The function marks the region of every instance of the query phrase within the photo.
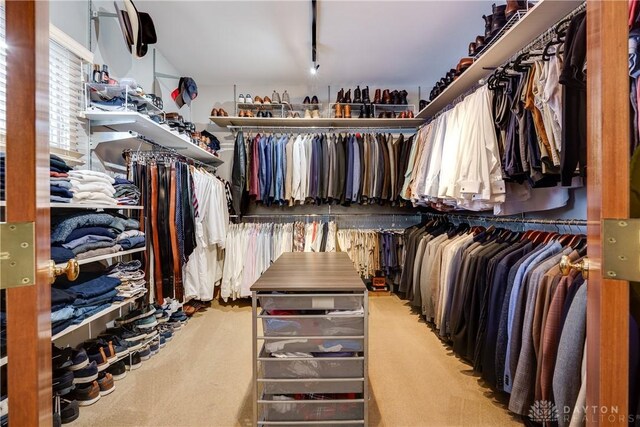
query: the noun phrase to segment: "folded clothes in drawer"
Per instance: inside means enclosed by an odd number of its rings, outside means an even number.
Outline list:
[[[266,339],[264,347],[267,353],[282,352],[305,352],[309,353],[318,352],[359,352],[363,351],[364,343],[364,338],[334,339],[321,339],[299,338],[293,338],[289,339]]]
[[[298,394],[321,393],[363,393],[364,389],[364,380],[356,378],[354,379],[301,379],[297,380],[293,379],[260,379],[259,383],[264,393],[271,394]]]
[[[328,357],[314,357],[310,353],[308,357],[299,357],[303,354],[290,354],[294,357],[287,357],[281,353],[271,356],[263,350],[260,356],[260,360],[265,378],[281,379],[310,378],[359,378],[364,376],[364,358],[356,353],[339,353],[323,353]]]
[[[363,295],[355,295],[351,294],[326,296],[314,294],[315,295],[287,294],[280,293],[276,294],[259,294],[258,297],[260,305],[264,310],[357,310],[362,308],[364,304],[364,299]]]
[[[360,401],[330,400],[298,400],[294,397],[289,395],[270,395],[266,394],[260,402],[261,409],[259,419],[266,421],[312,421],[335,420],[359,420],[364,419],[364,402]]]
[[[364,335],[364,317],[346,317],[335,316],[333,317],[311,317],[307,318],[299,317],[288,319],[282,317],[270,318],[263,318],[263,327],[265,335],[270,336],[321,336],[319,335],[343,336]]]

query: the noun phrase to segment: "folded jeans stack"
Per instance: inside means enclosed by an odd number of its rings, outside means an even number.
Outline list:
[[[140,261],[136,260],[126,262],[121,262],[114,265],[108,269],[109,276],[119,279],[121,283],[117,288],[119,296],[130,298],[139,296],[145,294],[147,290],[146,287],[145,272],[141,269],[142,265]]]
[[[122,247],[122,250],[127,250],[145,246],[146,242],[145,237],[145,233],[141,231],[137,230],[127,230],[117,236],[116,243]]]
[[[50,159],[50,202],[55,203],[67,203],[71,202],[73,195],[71,188],[72,186],[68,174],[72,169],[64,160],[57,156],[51,154]]]
[[[120,178],[115,178],[115,182],[113,185],[115,192],[114,197],[119,205],[138,205],[140,201],[141,195],[140,189],[130,181],[126,179]]]
[[[100,273],[81,273],[76,281],[70,282],[63,278],[59,278],[51,288],[52,308],[51,320],[52,324],[52,333],[57,334],[72,325],[79,324],[85,319],[107,308],[114,302],[120,301],[125,298],[118,296],[117,286],[121,285],[120,279]]]
[[[123,247],[117,241],[118,236],[128,230],[135,230],[139,228],[139,221],[109,213],[97,212],[63,215],[62,217],[52,217],[51,252],[52,259],[58,263],[65,262],[70,259],[75,258],[79,260],[122,251]],[[132,242],[123,237],[123,243],[132,247],[135,243],[142,247],[145,243]]]
[[[99,204],[114,205],[118,203],[114,197],[116,191],[113,186],[115,179],[106,174],[101,172],[88,170],[75,170],[69,172],[71,187],[73,194],[73,201],[76,203],[84,203]]]

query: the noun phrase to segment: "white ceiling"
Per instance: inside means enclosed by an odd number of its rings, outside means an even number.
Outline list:
[[[427,90],[467,53],[468,43],[484,32],[483,14],[491,12],[491,1],[318,1],[318,41],[317,60],[321,66],[317,76],[310,76],[311,54],[311,0],[290,1],[146,1],[138,3],[139,10],[150,13],[155,23],[158,39],[157,49],[183,74],[192,76],[201,85],[211,84],[224,85],[254,83],[304,85],[334,84],[339,85],[383,83],[400,87],[424,86]]]

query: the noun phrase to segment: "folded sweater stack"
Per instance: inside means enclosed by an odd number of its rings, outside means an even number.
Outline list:
[[[147,291],[146,287],[145,272],[141,269],[142,263],[138,260],[134,260],[127,262],[120,262],[108,268],[108,276],[119,279],[122,283],[116,288],[119,296],[126,298],[136,297],[145,294]]]
[[[75,170],[69,172],[71,186],[71,190],[73,194],[73,202],[78,203],[85,203],[111,205],[118,204],[114,196],[116,191],[113,186],[115,179],[106,174],[101,172],[88,170]]]
[[[115,197],[119,205],[138,205],[140,201],[141,193],[137,186],[136,186],[130,181],[126,179],[122,178],[115,178],[114,188],[115,190]]]
[[[50,155],[50,202],[55,203],[70,203],[74,194],[70,191],[72,186],[68,174],[72,169],[65,161],[59,157],[54,155]]]

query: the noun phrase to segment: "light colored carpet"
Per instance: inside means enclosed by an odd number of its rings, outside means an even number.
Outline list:
[[[116,390],[93,405],[81,408],[80,418],[69,426],[123,427],[128,426],[206,426],[225,427],[250,425],[252,416],[251,377],[251,304],[222,305],[215,303],[207,312],[198,314],[155,356],[116,384]],[[369,371],[371,388],[370,425],[384,427],[433,426],[487,426],[518,425],[517,420],[509,415],[504,405],[497,400],[489,388],[484,387],[468,365],[460,361],[399,298],[393,296],[370,298],[370,358]]]

